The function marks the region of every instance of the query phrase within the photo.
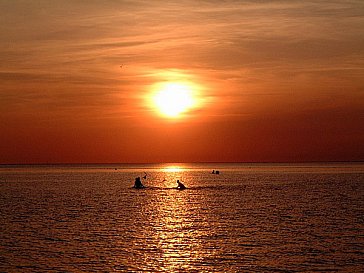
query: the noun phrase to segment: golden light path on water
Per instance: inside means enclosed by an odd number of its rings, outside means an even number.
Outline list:
[[[160,260],[161,266],[161,270],[167,272],[176,272],[182,270],[187,270],[193,267],[201,259],[204,246],[200,238],[204,236],[208,236],[205,229],[200,227],[208,224],[208,219],[196,213],[197,209],[201,209],[196,202],[191,202],[188,197],[190,195],[185,191],[171,190],[159,196],[159,199],[155,207],[157,223],[155,229],[158,240],[157,246],[161,251]],[[163,168],[161,171],[170,176],[168,180],[181,178],[183,174],[188,168],[183,166],[171,165]],[[211,255],[214,254],[212,250]]]
[[[177,187],[177,180],[181,181],[183,183],[188,182],[189,179],[185,176],[186,172],[188,172],[188,167],[182,164],[170,164],[172,165],[167,165],[160,169],[160,170],[163,175],[163,179],[161,183],[163,183],[163,186],[169,188],[173,188]]]
[[[170,166],[165,167],[161,170],[164,172],[169,173],[178,173],[186,170],[186,168],[181,166],[172,165]]]

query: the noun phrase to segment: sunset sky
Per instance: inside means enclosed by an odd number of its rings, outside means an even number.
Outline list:
[[[296,1],[292,0],[272,1],[141,1],[96,1],[0,0],[0,163],[75,163],[232,162],[333,161],[364,160],[364,1]],[[155,103],[155,95],[167,85],[176,85],[180,88],[187,88],[193,97],[193,105],[175,117],[164,115]]]

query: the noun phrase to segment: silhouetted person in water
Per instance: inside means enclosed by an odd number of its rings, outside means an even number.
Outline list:
[[[177,185],[178,183],[177,189],[182,190],[183,190],[187,188],[178,180],[177,181]]]
[[[140,177],[137,177],[135,180],[134,188],[144,188],[144,186],[141,181]]]

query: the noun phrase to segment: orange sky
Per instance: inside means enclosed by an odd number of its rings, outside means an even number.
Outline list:
[[[0,6],[0,163],[197,162],[304,161],[331,161],[364,160],[364,1],[167,1],[38,1],[2,0]],[[157,83],[177,81],[193,83],[199,105],[174,120],[158,115],[148,99]]]

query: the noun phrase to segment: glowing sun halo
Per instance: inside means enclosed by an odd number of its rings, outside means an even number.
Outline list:
[[[166,83],[154,94],[153,101],[154,105],[160,113],[164,116],[171,118],[176,118],[181,114],[187,111],[192,107],[193,107],[195,103],[191,88],[187,84],[179,83]]]

